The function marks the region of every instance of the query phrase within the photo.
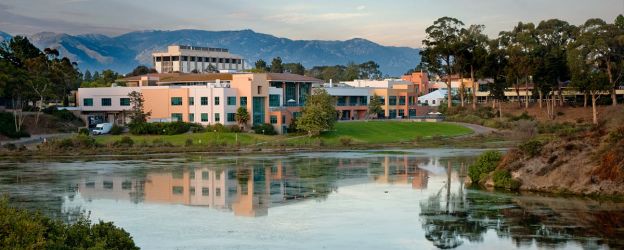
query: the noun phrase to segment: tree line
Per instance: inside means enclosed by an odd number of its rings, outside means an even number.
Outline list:
[[[545,102],[549,116],[554,117],[554,107],[564,105],[562,90],[566,85],[584,94],[585,107],[590,97],[595,124],[597,120],[595,105],[599,95],[610,95],[612,105],[617,105],[616,91],[622,83],[624,72],[624,16],[619,15],[612,24],[600,19],[590,19],[578,27],[560,19],[543,20],[537,24],[519,22],[511,31],[502,31],[496,38],[490,38],[483,33],[484,25],[476,24],[467,26],[460,20],[450,17],[441,17],[426,29],[426,37],[423,41],[422,62],[421,68],[444,78],[447,88],[451,90],[451,75],[458,75],[460,79],[471,78],[473,83],[472,90],[478,89],[474,79],[492,79],[488,86],[491,97],[499,103],[505,101],[504,90],[511,87],[515,90],[520,107],[529,108],[529,98],[537,99],[540,109]],[[476,109],[476,96],[473,90],[471,99],[465,96],[463,81],[459,88],[460,106],[471,101],[473,109]],[[526,91],[523,102],[520,97],[519,88],[529,89],[529,84],[534,84],[531,95]],[[447,102],[448,108],[452,106],[452,97],[449,93]]]
[[[315,66],[307,70],[301,63],[284,63],[280,57],[273,58],[270,65],[265,61],[261,59],[255,62],[254,67],[250,72],[263,73],[261,72],[284,73],[289,73],[314,77],[329,82],[330,79],[334,81],[352,81],[356,79],[381,79],[383,75],[379,69],[379,65],[373,61],[369,61],[359,64],[351,62],[346,65],[322,66]]]

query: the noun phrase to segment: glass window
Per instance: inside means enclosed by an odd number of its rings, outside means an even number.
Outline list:
[[[398,112],[398,116],[404,117],[405,116],[405,112],[404,109],[399,109]]]
[[[155,57],[156,62],[161,62],[162,58],[160,57]]]
[[[218,97],[214,97],[214,105],[220,105],[220,98]]]
[[[190,195],[195,195],[195,187],[192,186],[190,187],[189,188]]]
[[[395,96],[389,96],[389,105],[391,105],[392,106],[397,104],[397,97]]]
[[[112,101],[111,98],[102,98],[101,101],[101,105],[104,106],[110,106],[112,105]]]
[[[361,96],[360,99],[360,105],[368,105],[368,97],[366,96]]]
[[[188,61],[188,56],[182,56],[182,61]]]
[[[120,106],[130,106],[130,98],[120,98]]]
[[[415,99],[415,97],[413,96],[409,96],[408,101],[409,105],[414,105]]]
[[[272,107],[279,107],[280,105],[280,95],[269,95],[269,106]]]
[[[349,99],[349,106],[357,106],[357,101],[358,97],[356,96],[350,96]]]
[[[231,106],[235,106],[236,104],[236,97],[234,96],[228,96],[227,99],[227,105]]]
[[[307,98],[311,93],[311,84],[309,83],[300,83],[299,90],[299,105],[303,106],[305,103],[307,99]]]
[[[194,122],[194,113],[189,113],[188,118],[189,116],[189,122]]]
[[[252,102],[252,106],[253,124],[261,124],[265,123],[265,97],[253,97]]]
[[[203,106],[208,105],[208,97],[203,97],[199,98],[201,99],[201,105]]]
[[[245,96],[241,96],[240,99],[240,106],[247,106],[247,97]]]
[[[178,106],[182,105],[182,97],[171,97],[171,105],[174,106]]]
[[[189,174],[189,178],[191,179],[195,179],[195,173],[194,169],[190,169]]]
[[[196,57],[197,61],[198,62],[202,62],[203,61],[203,57]]]
[[[209,121],[208,117],[208,113],[201,113],[201,122],[207,122]]]
[[[86,106],[93,106],[93,99],[91,98],[84,98],[83,101],[83,105]]]
[[[220,122],[220,113],[215,113],[214,116],[215,122]]]
[[[209,188],[207,187],[202,187],[202,196],[209,196]]]
[[[291,83],[286,83],[285,92],[285,106],[296,106],[297,102],[296,95],[296,86],[294,83],[290,82]]]
[[[235,113],[227,113],[227,122],[235,122]]]
[[[171,120],[174,121],[181,121],[183,120],[182,115],[182,113],[172,113],[171,116]]]
[[[226,58],[225,61],[225,63],[230,63],[230,58]]]
[[[389,110],[389,118],[391,119],[396,118],[397,114],[397,110],[395,109],[391,109],[393,110]]]
[[[271,115],[270,118],[270,123],[273,124],[277,124],[277,116],[273,115]]]
[[[183,187],[181,186],[173,186],[172,188],[172,192],[174,195],[178,195],[183,194]]]
[[[216,172],[215,174],[215,178],[216,180],[220,180],[221,172]]]
[[[172,61],[179,61],[179,56],[173,56],[172,59]]]
[[[221,195],[221,188],[216,188],[215,191],[217,197],[220,197]]]
[[[406,100],[405,96],[399,96],[399,105],[404,105],[406,104]]]
[[[192,105],[190,106],[194,105],[194,97],[188,97],[188,101],[189,105]]]
[[[202,180],[208,180],[209,178],[209,172],[207,171],[202,171]]]

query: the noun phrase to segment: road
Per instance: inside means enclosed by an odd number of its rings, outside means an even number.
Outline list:
[[[55,133],[53,134],[43,134],[31,135],[31,137],[21,138],[17,140],[0,141],[0,146],[3,146],[10,143],[14,144],[19,147],[20,146],[27,146],[35,145],[41,143],[45,140],[64,138],[69,137],[75,134],[76,133]]]

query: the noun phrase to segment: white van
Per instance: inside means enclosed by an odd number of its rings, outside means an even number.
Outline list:
[[[98,123],[93,131],[93,134],[98,135],[106,134],[109,133],[112,128],[113,124],[111,123],[100,123],[99,125]]]

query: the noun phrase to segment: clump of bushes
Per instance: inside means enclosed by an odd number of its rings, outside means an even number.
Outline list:
[[[135,244],[130,234],[121,228],[115,226],[113,223],[100,221],[97,223],[92,223],[87,217],[81,216],[76,223],[68,224],[44,216],[38,213],[32,213],[26,210],[18,209],[9,206],[7,199],[4,198],[0,200],[0,233],[2,240],[0,240],[0,249],[139,249]]]
[[[226,127],[226,129],[228,132],[237,133],[242,132],[241,127],[240,127],[237,125],[230,125]]]
[[[67,138],[59,140],[54,140],[49,143],[49,148],[70,149],[81,149],[94,148],[98,146],[95,139],[90,136],[82,135],[80,134],[71,138]]]
[[[18,131],[15,130],[15,120],[13,114],[12,114],[4,112],[0,113],[0,134],[1,134],[10,138],[15,138],[15,139],[23,137],[28,137],[31,135],[26,132],[22,130]]]
[[[277,133],[274,128],[273,125],[266,123],[263,124],[254,126],[252,128],[256,134],[273,135],[277,134]]]
[[[188,147],[192,146],[193,144],[193,140],[191,138],[187,138],[185,141],[185,146]]]
[[[353,141],[354,140],[350,137],[346,136],[342,136],[339,138],[340,144],[344,146],[348,146],[352,145]]]
[[[519,145],[519,148],[523,153],[531,158],[539,155],[541,152],[543,145],[541,141],[533,139]]]
[[[531,116],[530,116],[526,111],[521,114],[517,116],[513,116],[509,117],[509,120],[512,121],[529,120],[533,120],[535,119]]]
[[[494,187],[498,188],[502,188],[512,190],[518,190],[520,186],[520,182],[516,180],[513,179],[510,172],[506,170],[497,170],[492,173],[492,178],[494,185]]]
[[[113,143],[114,146],[117,147],[131,147],[134,145],[134,141],[128,136],[123,136],[121,139]]]
[[[212,125],[209,125],[205,128],[210,132],[228,132],[226,128],[223,124],[220,123],[216,123]]]
[[[123,127],[116,124],[115,124],[111,127],[110,134],[115,135],[121,135],[119,134],[123,133],[124,128]]]
[[[74,115],[71,111],[63,109],[64,110],[59,110],[55,107],[48,107],[42,110],[43,113],[51,115],[63,121],[67,121],[70,122],[80,120],[77,116]]]
[[[134,123],[129,125],[130,133],[136,135],[173,135],[185,133],[189,131],[192,125],[191,123],[181,122],[168,122],[146,123]]]
[[[161,138],[157,138],[152,141],[152,146],[159,147],[171,147],[174,145],[167,141]]]
[[[498,151],[487,151],[479,156],[475,163],[469,166],[468,170],[468,174],[471,179],[472,183],[477,183],[486,178],[488,174],[496,169],[496,167],[502,158],[502,154]]]
[[[86,128],[80,128],[78,134],[80,135],[89,136],[90,134],[90,130]]]

